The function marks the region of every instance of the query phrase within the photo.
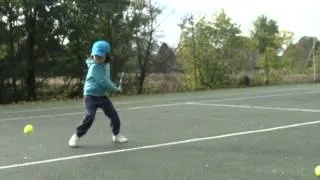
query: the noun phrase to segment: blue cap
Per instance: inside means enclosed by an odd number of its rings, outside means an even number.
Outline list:
[[[105,56],[108,52],[109,54],[111,50],[111,48],[110,44],[106,41],[101,40],[99,41],[94,42],[93,47],[92,45],[91,55],[101,56]]]

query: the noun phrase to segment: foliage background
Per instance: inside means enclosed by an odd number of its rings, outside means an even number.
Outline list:
[[[112,79],[117,82],[120,72],[125,71],[124,86],[124,94],[160,93],[249,86],[292,83],[310,83],[318,80],[320,42],[317,38],[304,36],[295,45],[292,41],[294,33],[280,30],[276,20],[261,15],[253,22],[254,28],[250,36],[243,36],[241,30],[223,10],[212,14],[210,18],[204,17],[197,19],[191,15],[187,15],[179,25],[181,29],[181,38],[177,47],[170,47],[164,42],[159,42],[159,38],[157,17],[162,13],[162,9],[151,0],[132,1],[128,0],[94,0],[90,1],[80,0],[0,0],[0,104],[4,104],[25,101],[45,100],[73,98],[81,98],[86,68],[84,61],[89,55],[92,42],[99,39],[108,39],[112,45]]]

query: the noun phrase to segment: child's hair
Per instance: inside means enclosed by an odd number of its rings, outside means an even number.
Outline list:
[[[107,53],[105,57],[105,62],[103,63],[109,63],[113,60],[112,59],[109,53]]]

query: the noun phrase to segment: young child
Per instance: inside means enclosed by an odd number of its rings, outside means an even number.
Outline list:
[[[86,63],[88,67],[88,71],[86,77],[84,87],[84,97],[85,115],[80,124],[76,127],[76,131],[70,138],[68,143],[70,147],[76,147],[79,145],[79,141],[82,136],[85,135],[92,125],[93,121],[94,121],[97,109],[101,108],[106,116],[111,120],[111,126],[113,135],[111,140],[116,143],[124,143],[128,141],[126,137],[120,134],[120,128],[121,124],[119,116],[113,104],[109,98],[106,94],[108,93],[121,92],[121,87],[116,87],[110,79],[109,55],[111,50],[110,44],[106,41],[97,41],[93,43],[91,54],[91,58],[87,59]]]

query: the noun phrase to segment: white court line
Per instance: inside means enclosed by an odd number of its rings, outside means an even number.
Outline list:
[[[248,96],[233,98],[224,98],[213,100],[202,101],[198,101],[199,103],[204,102],[214,102],[233,101],[239,100],[254,99],[272,97],[281,97],[294,95],[303,94],[307,94],[320,93],[320,91],[310,91],[310,92],[290,93],[273,94],[269,95],[255,96]],[[83,111],[79,112],[66,113],[54,114],[37,115],[31,116],[17,117],[5,118],[0,118],[0,122],[4,122],[16,120],[24,120],[37,118],[56,117],[71,116],[76,115],[83,114]],[[157,108],[175,106],[183,105],[189,103],[187,102],[180,102],[182,103],[162,104],[152,105],[140,106],[125,108],[119,108],[119,110],[126,110],[124,109],[131,110],[135,110],[144,109]],[[191,99],[186,99],[189,100]]]
[[[303,92],[287,93],[276,94],[266,95],[259,96],[243,97],[227,98],[212,100],[204,100],[203,101],[201,100],[197,102],[213,102],[230,101],[242,100],[253,99],[261,98],[276,97],[289,96],[293,95],[306,94],[311,94],[320,93],[320,91],[306,91],[308,92]]]
[[[127,108],[128,110],[132,110],[147,109],[158,108],[172,106],[177,106],[184,105],[187,103],[185,102],[181,103],[178,103],[166,104],[150,105],[143,106],[131,107]]]
[[[8,111],[0,111],[0,114],[14,114],[21,113],[36,112],[40,112],[53,110],[68,109],[80,109],[83,107],[81,106],[62,106],[58,107],[41,108],[31,109],[20,110]],[[185,100],[185,97],[174,97],[170,98],[155,99],[147,100],[135,100],[124,102],[116,102],[115,100],[115,105],[127,105],[139,103],[146,103],[159,102],[170,101],[181,100]],[[281,90],[276,90],[268,92],[267,93],[289,92],[290,92],[298,90],[310,90],[307,88],[289,88],[291,89]],[[210,95],[206,95],[204,96],[198,96],[188,97],[189,100],[196,100],[204,98],[211,98],[214,96]],[[248,92],[243,92],[239,93],[234,93],[224,94],[222,97],[234,95],[244,94],[248,94]]]
[[[21,113],[36,112],[40,112],[53,110],[70,109],[70,110],[75,109],[83,109],[82,102],[81,100],[81,104],[80,102],[79,106],[64,106],[56,107],[42,108],[28,109],[22,110],[4,111],[0,111],[0,114],[14,114]],[[159,102],[170,101],[181,100],[185,100],[185,97],[181,98],[165,98],[154,100],[140,100],[124,102],[120,102],[114,101],[114,104],[117,105],[127,105],[141,103],[148,103]],[[187,99],[196,100],[213,97],[211,96],[213,95],[209,95],[205,96],[200,96],[190,97]],[[221,97],[233,95],[237,95],[238,94],[233,94],[229,93],[231,94],[225,94]]]
[[[314,112],[319,113],[320,111],[320,109],[314,109],[296,108],[285,108],[275,107],[261,106],[243,105],[224,104],[223,104],[205,103],[190,102],[186,104],[192,105],[207,106],[223,107],[234,108],[255,109],[266,110],[272,110],[287,111],[304,112]]]
[[[72,116],[76,115],[80,115],[84,114],[84,111],[80,111],[82,112],[63,113],[57,114],[50,114],[40,115],[28,116],[20,117],[4,118],[0,119],[0,122],[4,122],[18,120],[25,120],[39,118],[44,118],[57,117]],[[117,110],[121,111],[122,110],[131,110],[148,109],[157,108],[166,107],[175,106],[184,105],[187,103],[173,103],[171,104],[164,104],[154,105],[144,106],[140,106],[125,108],[118,108]]]
[[[320,122],[320,121],[311,121],[309,122],[299,123],[288,125],[262,129],[252,130],[226,134],[215,136],[204,137],[200,138],[196,138],[184,140],[158,144],[142,146],[117,150],[100,152],[96,153],[83,154],[79,155],[63,157],[37,161],[23,163],[11,164],[13,165],[0,166],[0,170],[10,169],[14,168],[31,166],[43,164],[47,164],[51,163],[64,161],[69,160],[78,159],[87,157],[91,157],[112,154],[141,150],[148,149],[152,149],[156,148],[176,145],[203,141],[218,139],[226,138],[230,137],[246,135],[251,134],[267,132],[298,127],[310,125],[319,124]]]

